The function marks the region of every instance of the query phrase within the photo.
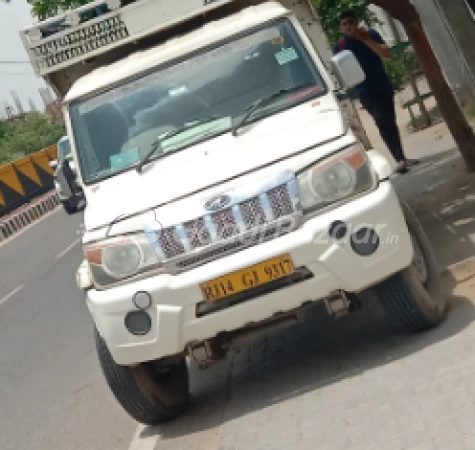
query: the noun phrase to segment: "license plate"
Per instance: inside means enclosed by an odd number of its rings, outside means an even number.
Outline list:
[[[212,302],[221,300],[253,288],[258,287],[287,276],[293,273],[295,269],[290,255],[286,254],[260,263],[242,270],[237,271],[201,284],[200,285],[204,300]]]

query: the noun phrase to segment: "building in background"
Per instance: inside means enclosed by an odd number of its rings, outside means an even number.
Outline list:
[[[45,112],[54,120],[61,123],[64,123],[64,117],[63,117],[61,105],[59,101],[53,94],[50,88],[46,87],[47,88],[40,88],[39,91],[40,95],[43,100],[45,107]]]

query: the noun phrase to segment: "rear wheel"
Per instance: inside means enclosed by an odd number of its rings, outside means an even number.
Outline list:
[[[162,367],[156,362],[147,362],[133,368],[117,365],[113,359],[104,341],[95,329],[95,339],[98,356],[103,373],[112,392],[119,403],[127,413],[137,421],[146,425],[156,425],[174,419],[184,411],[188,400],[188,390],[189,384],[188,369],[185,358],[175,365]]]
[[[378,285],[376,291],[393,324],[413,332],[423,331],[434,327],[441,323],[445,316],[448,308],[448,301],[442,290],[440,272],[429,241],[414,213],[404,202],[402,205],[406,221],[413,244],[414,250],[414,256],[411,266]]]

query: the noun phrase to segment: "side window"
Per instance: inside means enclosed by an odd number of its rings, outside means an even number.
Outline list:
[[[79,155],[86,179],[91,173],[99,172],[100,168],[98,159],[97,159],[86,128],[87,123],[85,118],[88,114],[92,114],[93,112],[83,115],[79,114],[75,107],[71,112],[72,117],[74,114],[74,121],[76,125],[74,132],[75,140],[76,138],[77,147],[82,149]]]

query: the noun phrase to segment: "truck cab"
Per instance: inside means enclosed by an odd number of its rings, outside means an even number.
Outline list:
[[[134,39],[132,24],[152,27],[149,17],[154,7],[162,10],[162,29],[153,29],[154,42],[117,57],[118,47],[97,51],[87,64],[103,63],[87,72],[75,64],[49,71],[38,63],[38,70],[62,95],[66,126],[86,201],[83,243],[85,259],[77,273],[77,286],[82,289],[94,324],[98,356],[108,384],[122,406],[135,419],[146,424],[156,424],[179,416],[188,402],[189,377],[186,361],[193,361],[204,369],[226,357],[228,350],[263,333],[304,320],[307,308],[324,307],[335,319],[364,307],[361,294],[374,289],[394,322],[414,332],[430,328],[442,322],[448,303],[441,293],[438,269],[425,234],[408,206],[400,202],[391,183],[391,165],[378,150],[364,148],[345,117],[337,94],[344,88],[354,87],[365,76],[349,51],[325,61],[301,22],[319,24],[310,6],[305,14],[290,2],[184,2],[174,6],[142,0],[105,15],[116,19],[127,39]],[[69,87],[70,74],[81,73]]]

